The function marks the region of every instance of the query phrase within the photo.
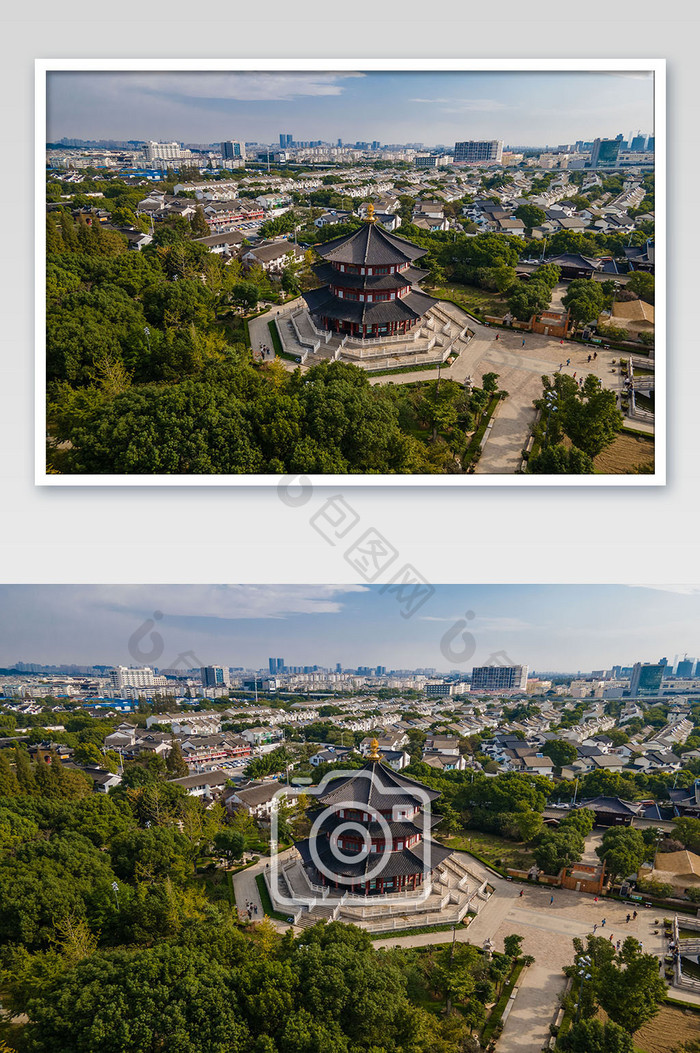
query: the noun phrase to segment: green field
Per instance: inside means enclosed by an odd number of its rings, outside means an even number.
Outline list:
[[[534,862],[534,857],[526,844],[507,840],[496,835],[479,831],[470,831],[467,835],[445,838],[444,843],[452,849],[467,852],[486,863],[498,869],[505,870],[509,868],[518,869],[528,869]]]
[[[427,293],[440,299],[451,300],[468,312],[472,313],[476,311],[485,314],[503,315],[506,309],[505,300],[497,294],[474,286],[457,283],[448,283],[444,285],[429,286],[426,282],[423,287]]]

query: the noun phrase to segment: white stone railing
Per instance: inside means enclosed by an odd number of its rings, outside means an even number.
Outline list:
[[[314,339],[310,337],[304,337],[301,332],[297,323],[297,317],[303,315],[303,312],[299,311],[290,313],[289,320],[293,328],[298,341],[300,345],[310,348],[314,354],[320,347],[320,339]]]

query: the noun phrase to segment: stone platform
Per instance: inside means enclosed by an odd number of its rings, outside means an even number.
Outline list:
[[[468,345],[473,335],[469,316],[451,303],[440,301],[428,310],[422,322],[411,334],[383,338],[363,340],[318,329],[306,307],[297,307],[291,311],[278,314],[275,319],[283,351],[298,360],[300,365],[310,367],[325,361],[340,361],[352,364],[371,372],[395,368],[414,368],[424,365],[436,366],[445,362],[451,356],[459,355]]]
[[[292,914],[296,925],[309,926],[321,921],[339,920],[354,924],[371,932],[390,932],[424,926],[461,923],[469,912],[477,914],[493,893],[493,887],[485,880],[472,873],[461,858],[453,856],[443,861],[434,872],[430,895],[425,899],[418,893],[396,894],[397,903],[392,904],[392,895],[383,896],[381,902],[373,902],[373,898],[337,892],[314,884],[299,858],[288,859],[279,869],[277,889],[273,887],[270,869],[265,874],[272,902],[278,911]],[[284,899],[296,901],[293,910]]]

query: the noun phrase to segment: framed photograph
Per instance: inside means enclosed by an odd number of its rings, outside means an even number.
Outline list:
[[[321,485],[542,486],[665,484],[665,61],[630,58],[545,60],[179,60],[49,59],[36,62],[36,483],[42,485],[274,485],[293,476]]]

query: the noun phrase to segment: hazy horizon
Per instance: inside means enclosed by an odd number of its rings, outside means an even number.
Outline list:
[[[47,141],[56,142],[62,138],[158,140],[203,143],[232,139],[269,143],[278,142],[280,133],[291,133],[296,140],[417,142],[451,145],[462,139],[501,139],[512,145],[552,146],[637,131],[653,135],[653,74],[649,72],[577,71],[393,71],[333,72],[321,71],[155,72],[135,71],[54,71],[47,73]]]
[[[283,657],[288,665],[361,666],[396,668],[434,667],[440,671],[469,670],[503,651],[509,661],[541,670],[584,671],[700,652],[700,586],[538,585],[437,585],[432,596],[409,618],[404,617],[398,595],[379,586],[343,585],[0,585],[0,619],[5,628],[0,643],[0,667],[9,668],[20,661],[42,664],[154,664],[162,668],[183,665],[175,660],[188,651],[195,656],[188,665],[217,664],[253,668],[265,668],[269,656]],[[163,637],[162,653],[150,662],[147,656],[151,628]],[[141,653],[129,642],[142,633]]]

